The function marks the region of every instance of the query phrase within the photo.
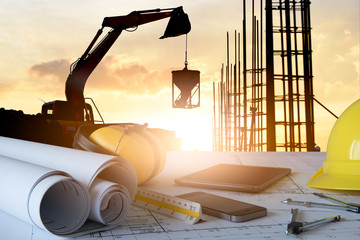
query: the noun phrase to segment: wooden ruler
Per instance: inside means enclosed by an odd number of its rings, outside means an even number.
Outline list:
[[[133,203],[133,205],[142,208],[175,218],[180,219],[190,224],[194,224],[201,219],[202,212],[201,207],[199,203],[194,202],[176,197],[171,196],[138,187]]]

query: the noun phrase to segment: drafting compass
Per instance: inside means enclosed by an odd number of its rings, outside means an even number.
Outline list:
[[[307,201],[293,201],[293,200],[289,198],[281,202],[283,203],[291,205],[297,205],[309,207],[317,207],[335,209],[344,210],[357,213],[360,213],[360,204],[352,203],[345,202],[345,201],[334,198],[321,193],[313,193],[313,194],[322,198],[331,200],[338,203],[342,203],[342,205],[337,204],[333,204],[319,203]]]
[[[296,218],[299,210],[297,208],[295,209],[291,209],[292,216],[291,221],[287,226],[286,234],[298,234],[307,229],[309,229],[326,223],[340,221],[341,218],[340,215],[338,215],[331,217],[318,220],[308,223],[300,222],[296,221]]]

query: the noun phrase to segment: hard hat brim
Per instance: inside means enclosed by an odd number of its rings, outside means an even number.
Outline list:
[[[313,176],[309,181],[307,184],[308,187],[315,188],[327,189],[342,190],[360,190],[360,175],[358,176],[351,176],[340,174],[328,174],[324,172],[323,168],[320,168]]]

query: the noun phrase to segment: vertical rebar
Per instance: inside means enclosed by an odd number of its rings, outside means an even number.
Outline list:
[[[246,31],[247,33],[246,26],[246,0],[243,0],[243,114],[244,126],[243,137],[244,135],[243,143],[243,147],[244,151],[247,151],[247,58],[246,60],[247,56],[246,41],[247,43],[246,36],[247,36]]]
[[[261,93],[260,91],[262,102],[261,100],[260,106],[261,118],[260,126],[261,132],[261,140],[260,138],[261,143],[261,147],[260,151],[262,151],[264,150],[263,146],[264,146],[263,132],[264,127],[263,126],[264,111],[263,107],[265,100],[264,102],[263,87],[263,63],[263,0],[260,0],[260,67],[261,71],[260,73],[260,77]]]
[[[257,20],[256,23],[256,76],[257,96],[256,102],[257,116],[257,127],[256,125],[257,133],[257,141],[256,139],[257,145],[257,150],[259,151],[262,145],[260,134],[261,134],[260,122],[262,121],[260,119],[261,115],[261,111],[259,111],[260,103],[261,101],[262,103],[263,99],[260,93],[261,86],[260,83],[260,71],[261,73],[260,65],[259,60],[260,62],[260,57],[259,53],[260,49],[259,44],[259,20]]]
[[[279,1],[265,0],[265,51],[263,49],[263,0],[258,0],[260,4],[260,20],[255,14],[255,0],[252,0],[251,15],[247,17],[246,0],[243,0],[242,36],[236,30],[234,35],[235,45],[234,64],[230,63],[230,47],[229,32],[227,32],[226,47],[226,67],[222,63],[221,76],[221,82],[218,86],[218,110],[214,101],[214,112],[218,111],[218,118],[214,114],[214,127],[219,129],[214,134],[219,146],[213,148],[225,151],[275,151],[280,147],[287,151],[301,151],[304,146],[302,142],[303,128],[306,122],[306,135],[307,151],[315,150],[314,132],[312,66],[309,0],[287,0]],[[301,75],[299,56],[303,55],[304,76]],[[247,44],[251,37],[251,56],[247,57]],[[297,22],[297,10],[301,10],[301,28]],[[302,52],[297,42],[300,32],[302,37]],[[304,80],[304,95],[301,94],[300,80]],[[280,114],[278,119],[275,109],[283,110],[283,120]],[[275,34],[279,34],[277,40],[277,50],[274,45]],[[305,110],[305,122],[303,122],[302,111]],[[252,61],[249,69],[246,61]],[[275,61],[275,57],[280,57],[280,62]],[[280,24],[274,24],[274,19],[278,20]],[[212,98],[216,99],[216,94],[214,90]],[[266,75],[263,77],[263,69],[266,69]],[[247,40],[247,30],[251,31]],[[301,8],[297,7],[297,3],[301,4]],[[263,52],[267,53],[263,60]],[[262,67],[265,59],[266,67]],[[247,25],[247,20],[251,17],[250,21]],[[274,13],[279,15],[274,18]],[[275,63],[280,63],[276,68]]]
[[[313,94],[312,71],[312,59],[311,34],[310,11],[310,1],[308,0],[301,1],[302,9],[302,15],[303,41],[303,50],[304,54],[303,59],[304,63],[304,77],[305,99],[305,105],[306,127],[307,151],[315,151],[314,126],[314,121],[313,98]]]
[[[224,96],[223,92],[224,92],[223,88],[224,82],[224,64],[222,64],[221,72],[221,76],[220,89],[219,87],[220,93],[220,129],[220,143],[221,143],[220,147],[223,152],[224,149],[224,138],[223,140],[224,134]]]
[[[225,129],[226,135],[225,140],[226,138],[226,148],[228,152],[230,149],[230,140],[229,121],[229,82],[229,43],[229,34],[227,31],[227,55],[226,74],[226,92],[225,90],[226,98],[226,111],[225,115],[226,123]]]
[[[298,60],[299,52],[297,40],[297,34],[298,30],[296,18],[296,1],[294,0],[292,2],[292,8],[293,18],[294,24],[293,22],[294,36],[294,42],[295,70],[296,91],[295,97],[296,96],[297,116],[297,122],[299,123],[301,122],[300,105],[300,97],[299,78],[300,80],[299,71],[299,64]],[[301,137],[301,124],[297,124],[297,131],[298,143],[297,143],[299,151],[301,151],[302,146]]]
[[[237,62],[237,33],[235,29],[234,50],[235,48],[234,61],[234,69],[233,80],[234,88],[233,93],[234,91],[233,100],[234,101],[233,104],[234,104],[233,108],[234,112],[233,123],[233,128],[234,138],[233,143],[234,147],[234,151],[238,150],[238,138],[237,131],[238,127],[237,122],[237,97],[238,93],[237,86],[237,70],[236,72]]]
[[[288,98],[289,120],[290,146],[290,151],[294,151],[295,150],[294,141],[294,108],[293,110],[294,105],[293,100],[294,100],[293,91],[293,82],[292,61],[292,54],[291,33],[291,28],[290,9],[290,5],[289,0],[285,0],[285,24],[286,40],[286,44],[287,74],[286,74],[288,82],[287,81],[288,87],[288,94],[287,92]]]
[[[281,95],[282,101],[281,99],[283,106],[283,112],[284,138],[284,145],[285,151],[288,151],[288,132],[287,111],[287,104],[286,83],[286,79],[287,81],[286,74],[285,62],[284,37],[283,14],[283,9],[282,4],[281,2],[279,6],[280,22],[280,27],[281,47],[280,53],[281,55],[281,66],[282,72],[280,76],[282,81],[282,97]]]
[[[266,13],[266,30],[265,28],[266,34],[266,115],[266,119],[267,137],[266,142],[267,140],[267,151],[276,151],[276,145],[275,110],[274,73],[274,57],[273,34],[273,17],[272,0],[266,0],[266,7],[265,5]]]
[[[215,93],[216,89],[215,86],[215,82],[213,82],[213,121],[212,138],[212,147],[213,151],[216,151],[216,138],[217,140],[216,133],[217,128],[216,121],[216,102]]]

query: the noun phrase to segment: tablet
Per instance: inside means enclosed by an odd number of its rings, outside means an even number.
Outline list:
[[[291,169],[289,168],[270,167],[246,165],[224,164],[219,164],[209,168],[175,179],[175,184],[190,186],[234,191],[247,192],[260,192],[283,177],[291,173]]]

